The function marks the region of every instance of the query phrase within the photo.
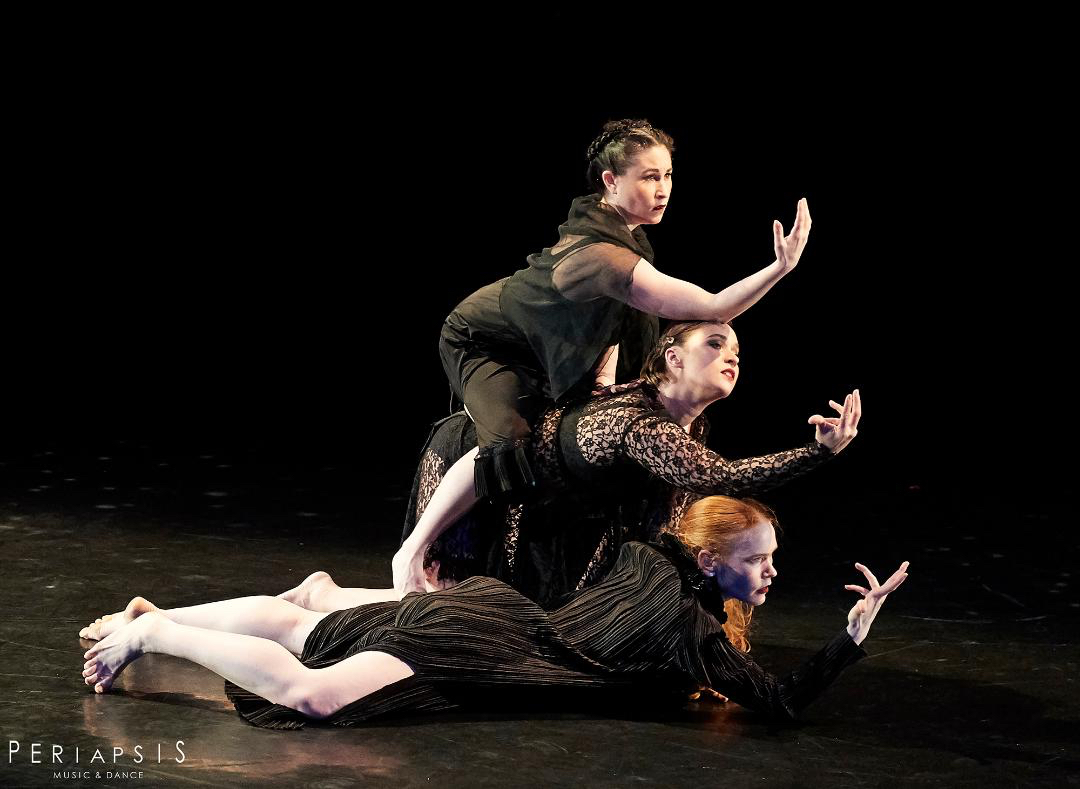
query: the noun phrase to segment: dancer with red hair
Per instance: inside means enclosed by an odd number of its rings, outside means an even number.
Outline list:
[[[607,690],[643,703],[675,703],[696,687],[708,686],[744,706],[781,720],[791,720],[864,651],[860,647],[886,598],[907,578],[907,561],[882,584],[866,566],[855,564],[866,581],[844,587],[862,596],[848,614],[845,627],[802,667],[779,677],[762,669],[747,655],[746,623],[752,610],[764,603],[777,576],[775,518],[761,503],[712,496],[693,503],[677,529],[653,544],[627,542],[608,576],[555,611],[546,612],[501,581],[474,576],[448,589],[321,615],[274,597],[248,597],[177,609],[160,609],[141,597],[133,599],[123,614],[101,625],[110,633],[85,653],[83,676],[98,694],[108,691],[127,664],[150,652],[189,659],[225,677],[227,692],[242,718],[257,726],[292,730],[314,722],[345,727],[390,715],[457,709],[486,710],[511,706],[527,709],[543,701],[575,708],[606,697]]]

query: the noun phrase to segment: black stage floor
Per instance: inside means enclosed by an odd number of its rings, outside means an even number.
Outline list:
[[[801,482],[770,501],[785,524],[777,584],[751,638],[758,661],[775,672],[790,669],[843,626],[856,559],[885,574],[904,558],[912,561],[910,581],[886,603],[865,645],[870,653],[807,711],[800,726],[774,727],[732,704],[692,703],[675,715],[557,714],[444,715],[358,729],[281,732],[253,728],[234,714],[216,675],[181,660],[151,654],[130,666],[109,695],[97,696],[81,682],[82,652],[89,646],[75,635],[92,617],[119,609],[137,592],[167,607],[284,590],[319,568],[348,585],[387,585],[409,474],[298,460],[254,450],[157,450],[153,446],[111,442],[75,452],[59,448],[7,453],[0,468],[0,540],[6,605],[0,621],[3,732],[10,753],[0,770],[2,786],[451,786],[693,786],[714,781],[726,786],[1080,786],[1080,706],[1077,702],[1078,620],[1076,529],[1043,513],[963,508],[930,489],[862,490],[844,497],[822,496]]]

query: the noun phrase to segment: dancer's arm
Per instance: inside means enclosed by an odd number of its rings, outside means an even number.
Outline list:
[[[728,460],[692,438],[680,426],[665,415],[644,415],[630,421],[622,432],[623,452],[630,458],[674,486],[705,495],[749,495],[776,487],[817,466],[843,449],[855,437],[861,412],[861,399],[857,391],[847,396],[843,407],[831,400],[831,405],[840,412],[840,418],[811,417],[809,421],[817,427],[815,441],[799,449],[739,460]],[[613,411],[610,418],[618,420],[620,415]]]
[[[394,588],[402,593],[426,591],[423,561],[428,546],[462,516],[471,509],[477,499],[474,486],[474,463],[478,450],[473,448],[454,463],[440,481],[411,534],[407,536],[392,560],[392,567]]]
[[[885,598],[906,579],[908,563],[904,563],[884,584],[879,585],[869,570],[862,565],[855,564],[867,578],[871,588],[848,585],[846,589],[860,592],[864,597],[852,609],[848,616],[848,625],[802,666],[781,678],[760,668],[747,654],[736,649],[718,633],[713,637],[710,645],[708,673],[711,687],[743,706],[781,719],[792,720],[829,685],[835,680],[842,670],[865,655],[860,645],[868,633],[872,622]]]
[[[807,203],[804,197],[798,204],[797,215],[791,234],[784,238],[782,224],[777,219],[773,225],[776,260],[768,266],[715,294],[709,292],[695,285],[659,272],[643,258],[634,269],[627,303],[643,312],[674,320],[689,320],[696,319],[726,322],[741,314],[759,300],[774,285],[796,266],[807,241],[811,223]]]
[[[785,237],[780,221],[774,221],[774,250],[777,258],[772,264],[717,293],[712,293],[692,283],[661,273],[646,260],[615,244],[598,243],[577,250],[558,263],[553,274],[553,281],[558,291],[568,300],[582,302],[605,296],[626,302],[642,312],[676,320],[700,319],[726,322],[743,312],[759,300],[774,285],[797,265],[807,240],[811,222],[806,200],[799,201],[796,218],[791,234]]]

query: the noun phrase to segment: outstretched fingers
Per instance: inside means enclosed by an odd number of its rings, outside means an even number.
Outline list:
[[[856,562],[854,566],[866,577],[870,584],[872,590],[879,588],[880,585],[875,575],[871,572],[869,568],[860,563]]]
[[[799,238],[806,230],[809,223],[809,216],[805,198],[801,198],[797,204],[796,215],[792,230],[792,235]]]
[[[877,578],[866,566],[855,562],[855,567],[862,572],[870,584],[869,588],[853,584],[844,585],[846,590],[857,592],[865,598],[883,598],[898,588],[908,577],[907,570],[910,562],[905,561],[900,566],[883,584],[879,583]]]
[[[832,400],[829,400],[829,405],[840,414],[840,419],[841,425],[844,429],[854,431],[861,417],[861,396],[857,388],[850,394],[846,396],[843,405]]]
[[[801,198],[797,204],[796,217],[792,229],[791,238],[795,239],[796,243],[801,245],[804,244],[812,223],[806,198]]]
[[[905,561],[900,566],[897,571],[892,574],[880,588],[883,595],[893,591],[901,585],[908,577],[907,570],[909,566],[909,562]]]

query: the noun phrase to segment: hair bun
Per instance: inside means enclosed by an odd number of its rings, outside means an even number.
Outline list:
[[[650,134],[656,133],[649,121],[644,119],[623,119],[615,121],[606,122],[601,133],[589,146],[587,150],[587,157],[590,161],[596,158],[608,145],[641,130]]]

